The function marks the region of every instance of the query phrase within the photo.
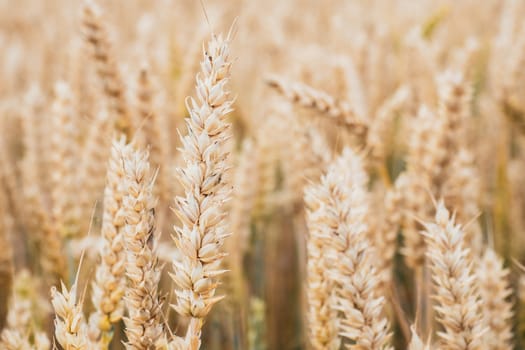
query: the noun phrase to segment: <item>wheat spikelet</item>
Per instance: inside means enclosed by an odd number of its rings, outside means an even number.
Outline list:
[[[92,287],[92,301],[97,311],[90,318],[90,333],[97,334],[93,337],[98,340],[101,348],[107,348],[112,337],[111,332],[112,324],[117,322],[122,318],[124,311],[123,297],[126,289],[125,271],[126,265],[126,253],[124,249],[124,236],[125,214],[123,206],[123,199],[125,192],[125,177],[123,158],[128,157],[132,150],[131,146],[125,144],[125,137],[114,141],[111,150],[111,156],[108,163],[106,186],[104,192],[104,208],[101,234],[102,238],[102,245],[100,249],[101,260],[97,267],[94,281]]]
[[[80,215],[76,210],[78,208],[76,204],[76,196],[73,196],[77,187],[75,175],[77,150],[77,132],[74,120],[73,99],[72,93],[70,87],[64,82],[58,82],[55,86],[55,99],[53,106],[52,128],[49,165],[51,178],[52,217],[57,229],[62,236],[69,238],[75,237],[79,235],[78,219]]]
[[[154,179],[151,175],[147,152],[136,151],[123,154],[123,164],[126,177],[126,188],[122,203],[126,224],[124,230],[125,245],[127,254],[126,273],[129,284],[126,290],[125,300],[129,315],[125,318],[126,330],[128,341],[126,345],[127,349],[160,349],[159,343],[163,340],[164,334],[161,317],[161,303],[158,296],[158,285],[160,278],[160,267],[158,263],[157,249],[158,233],[155,228],[155,217],[154,210],[156,201],[153,195]]]
[[[192,317],[186,338],[191,349],[198,349],[200,342],[200,331],[203,320],[213,305],[224,297],[215,295],[219,277],[224,271],[219,267],[224,254],[220,249],[224,240],[228,235],[224,221],[224,213],[219,209],[228,198],[230,190],[225,182],[228,168],[228,154],[225,148],[225,143],[230,136],[229,125],[224,119],[231,110],[232,101],[226,87],[229,77],[231,64],[229,58],[230,33],[226,38],[214,35],[203,53],[204,58],[201,64],[201,74],[197,75],[196,83],[197,99],[188,98],[188,110],[191,116],[186,119],[188,134],[181,138],[183,147],[182,152],[186,167],[179,169],[179,178],[185,191],[185,197],[176,197],[176,212],[182,225],[175,228],[174,241],[181,254],[182,259],[173,263],[174,272],[172,276],[177,287],[176,292],[177,299],[174,308],[179,314]]]
[[[412,326],[411,329],[411,338],[410,342],[408,346],[408,350],[430,350],[431,348],[429,340],[426,344],[425,344],[418,335],[414,326]]]
[[[472,267],[472,262],[469,256],[469,251],[465,247],[463,230],[460,225],[455,224],[455,218],[450,216],[442,201],[440,201],[436,210],[435,222],[426,222],[423,234],[428,247],[427,254],[429,261],[435,288],[434,299],[439,303],[435,307],[438,316],[438,320],[445,330],[437,333],[441,340],[441,349],[457,350],[464,349],[474,350],[484,349],[483,335],[485,331],[482,317],[480,313],[480,297]]]
[[[481,308],[483,317],[488,328],[488,330],[484,337],[486,346],[491,349],[498,350],[508,349],[512,348],[511,342],[513,337],[512,332],[512,319],[513,317],[512,304],[508,299],[512,292],[508,281],[509,273],[508,269],[503,268],[503,262],[498,256],[494,250],[487,248],[481,259],[479,264],[476,269],[476,274],[479,282],[481,299]]]
[[[51,290],[51,300],[55,313],[55,317],[54,321],[55,327],[55,337],[58,343],[66,350],[85,350],[91,348],[88,340],[87,329],[82,310],[83,298],[77,299],[77,282],[75,282],[69,291],[66,286],[62,283],[60,292],[53,286]]]
[[[132,135],[134,126],[128,108],[127,102],[125,98],[124,84],[118,68],[112,48],[109,42],[107,31],[105,24],[102,19],[101,9],[92,0],[85,0],[82,12],[82,18],[83,34],[85,39],[92,47],[92,55],[97,67],[96,72],[102,84],[104,92],[107,98],[108,106],[111,113],[111,118],[115,125],[116,130],[125,134],[129,139]]]
[[[313,109],[327,116],[348,127],[360,135],[366,133],[368,126],[361,116],[357,116],[351,106],[344,101],[339,101],[326,93],[315,89],[305,84],[299,83],[290,84],[285,82],[281,79],[276,77],[272,77],[267,80],[268,85],[278,91],[291,101],[303,107]]]

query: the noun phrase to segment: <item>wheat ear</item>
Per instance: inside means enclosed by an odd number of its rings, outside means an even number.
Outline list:
[[[175,228],[173,238],[182,258],[173,263],[174,272],[172,276],[176,286],[176,302],[173,306],[178,313],[192,318],[186,338],[192,350],[200,347],[200,333],[203,321],[213,305],[224,297],[215,295],[219,276],[224,273],[220,266],[224,254],[221,250],[224,239],[229,235],[226,229],[224,218],[225,214],[221,209],[230,195],[230,189],[226,181],[228,177],[226,173],[229,167],[229,154],[224,145],[231,135],[230,126],[225,120],[227,115],[232,109],[232,100],[226,86],[229,80],[231,64],[229,54],[231,32],[226,38],[214,35],[203,52],[203,60],[201,64],[201,73],[197,75],[196,83],[197,101],[190,97],[187,102],[190,115],[186,120],[188,134],[181,138],[185,167],[178,169],[179,179],[185,191],[184,197],[177,197],[175,211],[181,222],[181,226]]]
[[[512,292],[508,279],[510,271],[503,267],[503,262],[493,249],[487,248],[476,270],[479,283],[482,303],[481,309],[483,317],[488,328],[485,338],[485,343],[491,349],[496,350],[511,349],[512,332],[513,304],[508,300]]]
[[[484,349],[483,334],[485,332],[483,319],[480,310],[480,298],[474,273],[472,269],[472,261],[469,255],[469,251],[465,246],[463,230],[460,225],[455,224],[455,218],[450,216],[442,201],[440,201],[436,210],[435,222],[425,223],[425,229],[422,233],[427,243],[427,252],[435,288],[434,297],[437,303],[435,307],[439,322],[445,330],[437,333],[441,340],[441,348],[448,350],[473,350]]]
[[[126,223],[124,231],[125,245],[127,254],[126,275],[129,283],[126,291],[125,300],[129,316],[124,318],[128,340],[126,347],[130,349],[159,349],[164,335],[161,316],[161,310],[162,304],[158,296],[158,285],[160,278],[160,267],[158,263],[157,248],[159,235],[155,228],[155,210],[156,200],[153,195],[154,177],[150,169],[147,152],[135,151],[123,154],[123,161],[126,178],[125,180],[126,186],[122,204]]]
[[[333,322],[333,312],[338,309],[343,316],[339,323],[340,335],[354,343],[353,348],[381,349],[388,348],[388,322],[382,315],[382,297],[376,297],[377,287],[379,280],[375,270],[372,265],[373,254],[367,239],[368,229],[366,222],[368,211],[368,195],[366,188],[368,177],[364,170],[362,158],[346,147],[343,152],[330,166],[326,175],[321,178],[321,183],[306,190],[305,201],[307,205],[308,221],[311,236],[308,243],[308,285],[318,289],[323,286],[316,276],[327,276],[329,282],[324,282],[325,286],[330,288],[323,297],[327,299],[330,289],[335,290],[331,304],[333,309],[331,317],[326,318],[327,314],[321,307],[325,306],[314,299],[318,293],[308,293],[313,313],[323,310],[324,322]],[[322,336],[329,334],[331,328],[325,325],[317,329]],[[313,265],[320,258],[325,261],[322,267]]]
[[[77,204],[80,215],[80,228],[81,232],[86,232],[89,227],[91,215],[86,214],[92,212],[97,199],[101,196],[104,190],[104,182],[107,162],[110,154],[111,142],[111,127],[108,114],[104,111],[99,111],[90,125],[87,133],[86,140],[81,155],[81,161],[78,169],[77,178],[80,184],[85,190],[79,193],[79,200]]]
[[[82,20],[84,39],[91,45],[93,59],[97,67],[96,71],[107,99],[112,121],[114,121],[116,130],[125,134],[130,139],[134,126],[132,121],[125,95],[124,83],[120,73],[112,47],[110,44],[106,27],[102,17],[101,10],[93,0],[85,0],[82,13]]]
[[[55,336],[58,343],[66,350],[86,350],[90,348],[90,344],[88,340],[87,327],[82,310],[83,298],[78,299],[77,292],[77,280],[69,290],[62,282],[61,287],[62,291],[58,291],[54,286],[51,290],[51,300],[55,313]]]
[[[345,101],[339,101],[327,93],[313,88],[303,83],[288,83],[277,77],[271,77],[267,79],[267,84],[276,90],[292,102],[300,106],[313,109],[328,117],[332,118],[339,123],[348,127],[359,135],[366,134],[369,126],[362,116],[358,116],[349,104]]]
[[[340,335],[355,343],[351,348],[356,349],[364,348],[371,349],[389,349],[388,341],[390,337],[388,320],[384,317],[382,305],[384,298],[379,296],[378,290],[379,278],[373,264],[374,253],[371,249],[368,239],[368,228],[367,223],[369,210],[368,206],[369,198],[366,188],[368,181],[368,177],[365,171],[362,157],[347,147],[336,161],[331,187],[327,186],[328,190],[338,196],[330,201],[339,206],[340,215],[334,216],[331,220],[326,222],[325,234],[330,242],[327,254],[327,259],[332,267],[329,271],[331,279],[336,286],[335,307],[344,314],[340,324]]]
[[[71,238],[76,237],[80,234],[78,223],[80,215],[76,210],[78,208],[74,194],[77,185],[75,180],[76,160],[78,151],[77,142],[76,127],[74,119],[73,96],[70,86],[66,83],[61,81],[56,83],[55,88],[55,99],[52,108],[53,113],[51,122],[52,126],[50,158],[49,164],[51,180],[52,217],[57,230],[64,237]]]
[[[138,111],[143,122],[143,128],[147,145],[149,145],[150,159],[152,166],[156,167],[158,171],[155,188],[155,194],[160,199],[161,204],[166,202],[170,193],[167,183],[167,168],[163,168],[169,163],[168,141],[165,128],[163,128],[162,121],[154,102],[154,89],[151,79],[149,70],[147,66],[143,66],[140,72],[138,82],[137,100],[138,104]]]
[[[103,217],[101,234],[102,238],[102,244],[100,252],[100,261],[97,267],[94,281],[92,287],[92,299],[96,312],[90,316],[90,333],[96,334],[95,338],[101,348],[106,349],[112,338],[111,325],[121,320],[124,312],[124,304],[122,299],[126,289],[125,269],[126,259],[126,253],[124,249],[124,235],[125,215],[122,202],[125,191],[125,176],[122,157],[127,157],[132,151],[131,146],[125,144],[125,137],[113,142],[111,153],[107,168],[106,185],[104,190]]]

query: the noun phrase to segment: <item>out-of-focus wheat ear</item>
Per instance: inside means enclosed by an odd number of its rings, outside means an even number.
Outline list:
[[[441,200],[436,209],[435,221],[425,223],[425,229],[422,233],[427,243],[427,254],[434,283],[434,293],[433,298],[437,303],[435,307],[438,322],[442,325],[444,331],[438,332],[442,349],[461,349],[476,350],[485,348],[483,336],[486,330],[480,306],[481,299],[475,274],[472,269],[473,263],[468,250],[465,246],[463,228],[455,223],[455,218],[451,216]]]
[[[85,234],[88,230],[93,210],[97,200],[103,196],[105,173],[111,146],[111,123],[107,112],[101,110],[97,114],[89,126],[86,137],[86,141],[81,152],[80,163],[77,169],[77,178],[80,185],[86,191],[81,191],[78,195],[77,209],[80,214],[80,232]]]
[[[410,132],[406,174],[397,180],[399,188],[403,196],[403,207],[405,214],[403,218],[403,228],[404,244],[402,251],[408,266],[414,269],[422,268],[425,260],[425,241],[419,233],[421,226],[415,219],[430,220],[433,210],[430,194],[436,196],[443,173],[443,161],[447,156],[443,137],[445,129],[443,119],[439,118],[426,106],[422,106],[419,110],[417,117],[413,120]]]
[[[397,247],[397,238],[402,219],[402,205],[403,199],[399,188],[398,181],[394,188],[387,190],[384,199],[384,215],[378,228],[378,232],[373,233],[375,242],[377,261],[376,259],[377,274],[379,279],[378,290],[378,295],[384,296],[388,298],[390,294],[389,290],[393,277],[393,271],[394,257]]]
[[[442,186],[442,194],[447,205],[454,210],[458,223],[469,224],[464,229],[465,241],[469,242],[469,247],[474,258],[480,256],[482,250],[483,238],[480,224],[476,221],[471,221],[476,219],[480,212],[481,200],[481,178],[477,168],[474,156],[464,148],[460,148],[453,158],[447,173],[447,177]]]
[[[173,307],[179,314],[192,318],[185,338],[189,349],[198,349],[200,345],[200,335],[204,319],[214,304],[224,297],[215,295],[220,276],[225,272],[220,265],[225,254],[222,250],[223,241],[229,234],[225,219],[224,204],[230,197],[231,189],[227,172],[231,166],[226,143],[231,137],[231,126],[226,120],[228,114],[232,109],[233,100],[227,86],[230,76],[230,33],[227,37],[213,35],[207,46],[203,50],[203,58],[201,62],[201,71],[196,78],[196,100],[188,97],[187,105],[190,116],[186,121],[188,133],[181,137],[182,145],[181,150],[185,163],[184,167],[178,169],[180,181],[184,190],[184,195],[175,199],[175,211],[182,225],[175,227],[173,238],[181,257],[173,262],[176,301]]]
[[[17,177],[16,167],[14,161],[10,156],[8,152],[10,148],[8,142],[5,137],[0,137],[0,181],[2,185],[0,189],[5,191],[5,200],[6,210],[9,210],[13,218],[20,222],[22,219],[24,212],[23,206],[24,199],[23,195],[20,195],[19,180]],[[3,130],[8,130],[6,119],[0,120],[0,127]],[[0,110],[0,114],[4,111]]]
[[[149,148],[151,165],[158,170],[155,186],[155,194],[159,199],[161,208],[165,205],[169,199],[170,192],[168,188],[168,181],[165,167],[169,164],[169,150],[168,146],[169,140],[166,134],[167,130],[163,127],[160,114],[156,107],[154,95],[156,92],[147,65],[144,65],[141,69],[138,80],[137,95],[138,111],[146,144]]]
[[[457,71],[447,71],[438,76],[439,110],[439,117],[444,119],[446,127],[445,135],[446,139],[447,154],[453,156],[467,140],[466,135],[465,125],[471,115],[471,109],[472,89],[462,73]]]
[[[175,109],[177,116],[181,118],[187,115],[187,111],[185,102],[186,96],[191,96],[193,93],[195,79],[195,75],[199,72],[202,53],[202,43],[207,39],[208,33],[206,27],[200,26],[194,33],[192,40],[190,40],[190,46],[187,50],[185,55],[182,58],[180,75],[175,89],[176,105]]]
[[[124,318],[128,341],[125,346],[129,349],[149,349],[158,348],[157,344],[163,340],[164,336],[163,322],[161,312],[162,303],[159,299],[158,291],[161,269],[158,263],[157,249],[159,234],[155,227],[155,212],[156,200],[153,194],[154,176],[150,169],[147,152],[139,151],[133,151],[123,154],[122,160],[125,174],[125,190],[122,205],[125,220],[124,233],[124,238],[126,253],[126,274],[128,282],[125,297],[125,301],[128,312],[128,316]]]
[[[500,38],[500,42],[495,43],[501,47],[501,51],[497,65],[494,65],[498,71],[494,73],[498,74],[495,80],[497,96],[505,111],[509,114],[517,112],[523,113],[525,106],[519,93],[521,90],[524,74],[522,67],[525,63],[525,24],[522,24],[519,31],[515,36],[510,33],[506,33],[505,37]],[[506,22],[508,19],[501,18]]]
[[[90,119],[94,118],[95,107],[97,103],[94,92],[95,78],[89,71],[85,69],[91,58],[86,54],[87,44],[80,36],[74,36],[68,45],[67,70],[67,81],[71,87],[72,92],[74,96],[75,112],[75,122],[77,126],[83,126],[84,122],[81,119]],[[79,139],[84,140],[87,135],[79,135]]]
[[[382,164],[385,162],[388,143],[390,142],[389,138],[392,133],[393,125],[396,117],[404,111],[412,98],[412,91],[408,86],[403,85],[394,92],[394,94],[380,105],[373,120],[370,125],[370,129],[367,135],[367,144],[371,149],[371,155],[375,162]]]
[[[21,169],[22,195],[24,199],[24,203],[23,208],[26,219],[26,228],[30,233],[36,235],[30,238],[36,240],[40,246],[40,262],[45,275],[49,282],[53,284],[66,277],[67,272],[65,258],[62,248],[63,245],[62,240],[43,201],[41,188],[38,179],[38,165],[41,152],[37,140],[33,112],[26,110],[23,114],[21,120],[23,135],[23,142],[25,149],[24,157],[21,161]]]
[[[50,142],[49,169],[51,181],[52,218],[57,230],[63,237],[70,238],[76,238],[80,235],[79,228],[79,217],[76,192],[78,184],[76,182],[76,174],[78,151],[78,137],[74,117],[73,94],[70,87],[67,83],[60,81],[55,84],[55,99],[52,108],[52,113]]]
[[[61,345],[63,349],[86,350],[91,349],[91,345],[88,339],[87,328],[82,309],[83,305],[83,298],[77,295],[77,280],[68,291],[63,282],[61,285],[61,291],[57,290],[55,286],[51,288],[51,301],[55,314],[54,322],[55,326],[55,340]]]
[[[484,320],[488,330],[485,334],[485,346],[491,349],[498,350],[508,349],[512,348],[512,330],[513,306],[509,299],[512,293],[512,290],[509,284],[509,270],[503,267],[503,261],[492,248],[487,248],[476,268],[476,273],[479,285],[479,289],[481,297],[481,309]]]
[[[124,246],[125,211],[123,207],[123,198],[126,192],[125,184],[126,180],[123,158],[129,158],[133,151],[132,146],[125,143],[125,136],[114,141],[111,150],[111,155],[107,166],[106,185],[104,192],[102,227],[101,231],[102,243],[100,250],[100,261],[96,269],[95,277],[92,287],[92,299],[95,311],[90,317],[89,321],[90,329],[90,336],[96,340],[102,349],[107,349],[112,337],[112,325],[121,320],[124,312],[124,305],[123,298],[126,288],[125,270],[126,266],[126,253]]]
[[[267,215],[270,211],[272,207],[271,197],[277,186],[277,170],[280,154],[278,137],[276,131],[280,122],[273,113],[268,113],[265,117],[256,133],[255,153],[257,154],[255,167],[258,175],[258,181],[255,187],[256,193],[254,205],[254,217],[259,217]]]
[[[257,193],[257,188],[254,184],[258,184],[259,176],[257,167],[258,159],[258,153],[253,139],[248,138],[243,140],[240,152],[237,155],[237,160],[234,168],[233,191],[232,196],[230,214],[228,218],[229,224],[229,228],[233,237],[225,242],[225,248],[228,255],[225,261],[229,271],[232,271],[227,278],[232,282],[230,284],[235,295],[235,300],[241,300],[247,303],[246,296],[244,274],[244,256],[248,249],[253,211]]]
[[[11,329],[4,329],[0,335],[0,345],[3,349],[8,350],[33,349],[27,336],[20,333]]]
[[[462,46],[454,53],[453,62],[452,66],[458,71],[463,73],[463,75],[467,77],[471,77],[475,72],[476,65],[475,59],[477,54],[480,50],[481,46],[479,40],[475,37],[471,36],[466,38]]]
[[[290,146],[286,150],[288,154],[284,158],[282,166],[284,171],[285,185],[290,193],[290,196],[296,210],[302,210],[304,187],[308,181],[314,181],[318,180],[322,172],[332,159],[332,152],[326,141],[320,131],[311,124],[302,122],[292,118],[289,128],[289,136],[292,141]]]
[[[231,213],[229,220],[232,233],[236,238],[227,241],[226,245],[232,249],[228,249],[230,257],[234,254],[245,252],[247,248],[250,230],[250,224],[257,193],[257,186],[253,186],[259,182],[258,161],[258,150],[253,139],[248,138],[243,141],[235,167],[234,182],[231,205]]]
[[[107,99],[108,107],[111,113],[111,119],[115,126],[116,130],[125,134],[129,140],[136,126],[133,124],[125,94],[125,87],[113,49],[109,41],[106,25],[103,20],[101,10],[94,0],[85,0],[83,5],[82,14],[82,29],[85,40],[92,47],[92,56],[96,66],[96,72],[102,85],[104,93]]]
[[[16,275],[13,288],[13,292],[10,296],[9,311],[7,317],[7,323],[0,336],[0,346],[5,346],[1,348],[17,350],[22,349],[36,349],[38,350],[49,349],[49,338],[37,328],[41,320],[39,316],[40,311],[38,305],[38,288],[37,279],[26,270],[20,270]]]
[[[410,342],[408,346],[408,350],[430,350],[431,348],[430,339],[425,343],[422,341],[415,328],[415,326],[411,326],[411,334],[412,334]]]
[[[379,279],[373,263],[375,255],[368,240],[369,195],[367,191],[368,177],[364,169],[362,157],[346,147],[342,154],[332,164],[327,173],[321,180],[321,185],[313,196],[319,198],[317,206],[324,217],[318,214],[313,217],[319,216],[320,235],[324,237],[327,246],[323,254],[327,262],[329,278],[335,287],[333,307],[343,315],[339,323],[339,334],[353,343],[355,348],[378,349],[390,349],[389,342],[390,335],[388,321],[383,314],[383,297],[378,296],[378,288]],[[312,211],[309,214],[310,218],[316,212]]]
[[[345,101],[338,101],[332,96],[323,91],[317,90],[305,84],[297,82],[293,83],[288,83],[279,78],[274,76],[267,79],[267,84],[292,102],[304,108],[313,109],[326,116],[332,118],[337,122],[349,128],[358,135],[366,135],[368,128],[368,124],[364,117],[356,115],[350,104]]]
[[[354,107],[356,114],[365,117],[369,115],[369,108],[368,101],[365,94],[365,90],[363,87],[363,83],[362,78],[353,59],[350,55],[338,55],[334,57],[336,67],[340,69],[337,71],[341,74],[344,81],[345,95],[348,102]]]

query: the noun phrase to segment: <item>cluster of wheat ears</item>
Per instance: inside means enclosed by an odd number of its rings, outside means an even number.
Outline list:
[[[519,0],[453,1],[234,0],[220,1],[160,0],[101,1],[0,1],[0,350],[225,349],[391,349],[496,350],[525,348],[525,126],[525,3]]]

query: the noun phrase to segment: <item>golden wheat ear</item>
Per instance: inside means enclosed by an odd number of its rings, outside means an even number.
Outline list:
[[[228,171],[230,167],[229,152],[226,144],[231,137],[231,126],[226,120],[228,114],[232,109],[233,100],[227,86],[230,78],[230,37],[224,38],[220,35],[213,35],[203,52],[201,71],[196,78],[196,99],[187,97],[186,102],[190,117],[186,119],[187,135],[181,137],[182,146],[181,151],[186,164],[178,170],[178,177],[185,192],[183,196],[176,198],[175,212],[180,220],[181,226],[175,227],[174,240],[181,258],[174,261],[172,277],[176,285],[174,309],[180,314],[191,318],[186,338],[188,348],[197,350],[200,346],[200,335],[203,322],[213,305],[224,297],[215,295],[220,276],[225,272],[220,265],[225,254],[222,250],[224,239],[229,236],[225,219],[225,213],[221,209],[230,196],[230,190]]]
[[[308,284],[309,320],[313,342],[318,349],[337,349],[340,336],[362,348],[377,349],[389,349],[389,324],[383,313],[383,298],[378,293],[379,278],[373,262],[374,253],[368,240],[369,195],[367,191],[368,177],[364,169],[362,157],[349,148],[345,148],[342,154],[330,165],[327,174],[321,178],[321,182],[308,188],[305,194],[305,201],[307,205],[307,218],[310,234],[307,248],[308,252]],[[339,311],[342,316],[338,319],[336,315]],[[332,333],[335,324],[337,333]]]
[[[439,333],[441,343],[445,348],[464,349],[483,349],[483,335],[486,330],[480,307],[481,300],[477,281],[473,269],[473,262],[468,249],[465,245],[464,234],[461,226],[457,225],[441,199],[438,204],[434,221],[425,223],[425,230],[422,234],[427,244],[427,255],[435,286],[434,299],[437,303],[435,307],[439,322],[445,330]],[[472,310],[472,312],[465,313],[460,310]]]
[[[125,177],[124,182],[125,189],[122,204],[125,222],[124,231],[124,239],[126,254],[126,273],[128,284],[125,295],[125,301],[129,315],[124,318],[128,340],[127,347],[134,349],[142,349],[157,348],[158,343],[165,343],[161,309],[162,303],[158,295],[158,286],[160,279],[160,267],[158,260],[157,250],[159,234],[155,227],[155,212],[156,200],[153,193],[155,174],[151,171],[147,152],[133,150],[122,155],[122,160]]]

